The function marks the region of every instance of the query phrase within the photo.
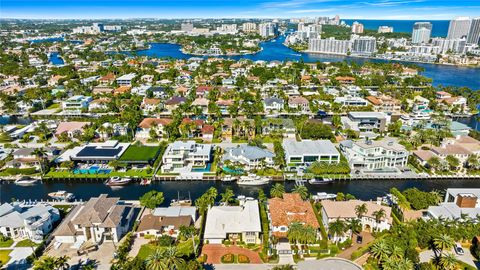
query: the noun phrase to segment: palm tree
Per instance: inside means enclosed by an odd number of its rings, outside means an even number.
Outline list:
[[[56,269],[56,258],[51,256],[42,256],[39,260],[35,261],[33,269],[36,270],[45,270]]]
[[[273,268],[271,269],[274,270],[292,270],[295,268],[291,265],[287,264],[288,265],[284,265],[276,266]]]
[[[233,190],[230,188],[228,188],[224,191],[226,192],[221,193],[221,197],[222,197],[220,201],[226,204],[227,206],[232,200],[232,199],[234,196]]]
[[[441,257],[443,253],[443,250],[448,250],[454,247],[454,241],[452,237],[446,234],[442,234],[439,236],[434,238],[433,241],[434,248],[441,251],[438,253],[439,257]]]
[[[358,219],[359,218],[360,218],[368,212],[368,209],[366,204],[364,202],[363,204],[355,206],[355,213]]]
[[[56,260],[56,264],[58,269],[64,270],[65,269],[69,269],[70,265],[69,266],[68,261],[70,258],[68,256],[64,255],[65,256],[58,257]]]
[[[160,270],[167,269],[166,266],[163,261],[163,255],[161,250],[160,249],[156,249],[155,252],[148,256],[146,260],[146,268],[149,270]]]
[[[293,193],[295,193],[299,194],[302,199],[305,200],[309,198],[310,196],[309,192],[307,188],[308,187],[306,187],[302,185],[295,185],[294,190],[293,188]]]
[[[351,219],[348,224],[348,227],[351,231],[351,238],[353,238],[353,234],[359,234],[362,229],[362,225],[360,220],[358,219]]]
[[[391,249],[390,259],[391,258],[398,260],[402,259],[404,255],[404,251],[400,246],[396,245],[394,245]]]
[[[450,253],[446,254],[446,255],[441,257],[439,261],[439,265],[441,266],[441,269],[449,270],[453,270],[458,268],[458,263],[456,258],[454,254]]]
[[[35,155],[38,160],[40,164],[40,170],[43,175],[43,169],[44,159],[46,155],[46,151],[42,148],[37,148],[33,151],[33,155]]]
[[[389,247],[385,241],[383,240],[382,240],[375,243],[371,246],[370,251],[372,255],[372,257],[376,259],[380,262],[382,262],[390,255],[390,251]]]
[[[271,197],[273,197],[282,198],[284,193],[285,193],[285,189],[283,185],[279,183],[277,183],[271,188],[270,193]]]
[[[373,212],[373,215],[377,223],[379,223],[386,217],[386,213],[384,209],[383,208],[379,210]]]
[[[163,262],[167,268],[165,269],[184,269],[186,265],[186,264],[185,260],[181,258],[175,246],[170,246],[172,247],[168,247],[162,252]]]
[[[328,227],[329,233],[333,234],[333,238],[336,240],[338,240],[337,237],[340,237],[344,235],[346,228],[346,226],[345,222],[339,219],[338,219],[331,223],[330,223]],[[339,242],[338,241],[334,241],[337,242]]]

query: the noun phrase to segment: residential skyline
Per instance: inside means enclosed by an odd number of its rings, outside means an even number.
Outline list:
[[[47,1],[21,0],[3,0],[0,10],[0,17],[5,19],[10,18],[37,19],[107,19],[130,18],[264,18],[284,18],[314,16],[329,16],[337,14],[342,18],[400,20],[447,20],[460,15],[475,17],[480,15],[480,6],[476,0],[461,1],[407,0],[356,0],[352,1],[338,0],[289,0],[285,1],[269,0],[222,1],[218,0],[197,1],[185,0],[176,1],[172,0],[155,1],[151,0],[140,0],[136,1],[128,0],[115,1],[111,0],[94,1],[90,0],[69,1],[51,0]]]

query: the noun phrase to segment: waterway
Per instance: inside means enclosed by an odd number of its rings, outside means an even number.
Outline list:
[[[0,202],[9,202],[13,199],[22,200],[45,200],[49,199],[47,193],[62,190],[74,193],[77,199],[87,200],[91,197],[106,194],[124,199],[135,200],[150,190],[156,190],[164,193],[165,201],[165,205],[180,195],[181,198],[190,196],[193,201],[204,193],[209,187],[216,187],[219,193],[223,192],[227,188],[232,188],[236,195],[257,196],[260,189],[264,190],[265,194],[268,194],[272,184],[259,187],[251,187],[239,186],[234,183],[226,183],[218,181],[158,181],[146,186],[135,184],[123,187],[112,188],[107,186],[100,182],[65,181],[61,182],[39,184],[29,187],[19,186],[12,183],[5,183],[0,185]],[[437,190],[444,190],[447,188],[480,188],[480,181],[469,180],[364,180],[358,180],[354,181],[341,181],[326,185],[318,185],[314,186],[307,184],[306,185],[312,194],[319,192],[336,193],[338,192],[349,193],[360,199],[365,200],[374,199],[379,196],[383,196],[389,192],[390,188],[395,187],[401,190],[413,187],[426,191]],[[286,191],[290,191],[295,184],[292,180],[284,183]]]
[[[361,63],[368,62],[387,62],[386,60],[361,58],[342,56],[320,54],[304,53],[297,52],[283,45],[286,36],[281,36],[274,40],[261,43],[262,50],[255,54],[250,55],[222,57],[235,60],[244,59],[249,59],[255,61],[261,60],[266,61],[282,61],[289,60],[309,62],[332,62],[345,61]],[[425,69],[423,75],[433,79],[433,85],[468,87],[475,90],[480,89],[480,68],[463,67],[447,65],[441,65],[422,63],[414,63]],[[187,59],[195,56],[184,53],[180,51],[180,46],[175,44],[161,43],[152,43],[149,49],[137,51],[136,55],[163,58]]]

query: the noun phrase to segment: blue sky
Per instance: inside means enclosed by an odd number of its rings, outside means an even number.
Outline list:
[[[0,18],[89,18],[93,19],[102,18],[222,18],[230,17],[243,18],[281,18],[325,16],[333,16],[337,14],[342,18],[415,20],[426,19],[433,20],[450,19],[456,16],[480,16],[480,0],[354,0],[200,0],[0,0]]]

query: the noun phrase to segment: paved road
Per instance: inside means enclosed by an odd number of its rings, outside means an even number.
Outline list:
[[[457,255],[454,251],[453,249],[449,251],[455,255],[457,259],[474,267],[480,267],[480,263],[477,261],[475,259],[470,252],[471,251],[467,248],[463,248],[465,253],[464,255]],[[428,262],[434,258],[434,252],[431,250],[425,250],[419,254],[420,260],[420,262]]]

